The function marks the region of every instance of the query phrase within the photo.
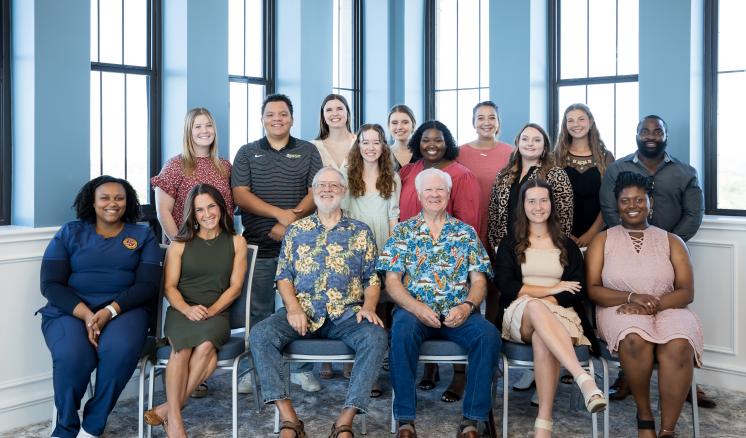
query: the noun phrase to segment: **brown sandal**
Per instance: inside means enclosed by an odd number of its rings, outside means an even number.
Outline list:
[[[165,419],[157,415],[155,409],[151,409],[146,411],[145,411],[143,415],[143,419],[145,423],[151,426],[158,426],[164,423]]]
[[[343,433],[348,433],[350,434],[352,438],[354,438],[354,432],[351,426],[352,425],[345,425],[337,426],[335,422],[332,426],[329,438],[338,438],[339,435]]]
[[[304,423],[300,420],[295,421],[291,421],[283,420],[280,425],[280,434],[283,429],[286,429],[294,431],[296,438],[306,438],[306,434],[304,428]]]

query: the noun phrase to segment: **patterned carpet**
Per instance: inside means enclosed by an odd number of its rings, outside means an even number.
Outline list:
[[[230,384],[228,374],[210,378],[210,395],[204,399],[192,400],[183,411],[188,434],[192,437],[229,437],[231,432]],[[299,415],[305,423],[309,437],[326,437],[344,399],[347,381],[341,377],[341,371],[337,366],[335,379],[322,381],[322,391],[315,393],[305,393],[297,385],[291,385],[291,393],[296,397],[295,405]],[[441,366],[441,375],[443,379],[433,391],[418,391],[417,428],[419,437],[440,437],[455,436],[461,413],[460,403],[448,404],[440,401],[440,395],[447,386],[452,372],[450,366]],[[701,437],[746,437],[746,393],[722,390],[705,386],[706,391],[718,401],[718,407],[714,410],[700,409]],[[554,410],[554,430],[557,437],[591,437],[591,417],[579,404],[577,387],[560,383]],[[272,432],[273,410],[272,406],[262,406],[261,411],[256,411],[251,396],[240,395],[239,400],[239,437],[276,437]],[[509,436],[514,437],[532,436],[532,426],[537,410],[529,404],[531,392],[510,392]],[[372,400],[367,421],[368,438],[393,437],[389,433],[391,392],[387,372],[382,372],[380,377],[385,392],[381,398]],[[136,400],[119,401],[110,417],[104,437],[137,437],[137,409]],[[629,396],[625,401],[611,403],[611,437],[633,437],[637,435],[634,427],[635,409],[633,400]],[[50,436],[50,421],[0,434],[4,437],[25,438]],[[692,420],[690,404],[685,404],[677,429],[677,436],[692,436]],[[501,429],[502,401],[502,380],[499,383],[495,412],[497,427]],[[161,428],[154,428],[153,437],[166,437]],[[360,437],[360,420],[358,416],[353,427]],[[515,381],[521,373],[511,372],[511,381]],[[160,391],[156,396],[156,401],[162,401],[165,395]],[[602,416],[599,416],[599,434],[603,431]]]

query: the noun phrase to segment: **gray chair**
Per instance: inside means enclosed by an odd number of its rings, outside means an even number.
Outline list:
[[[250,314],[249,308],[254,267],[258,250],[257,245],[248,245],[247,263],[248,267],[241,292],[247,296],[245,307],[234,305],[230,308],[231,316],[231,329],[239,331],[243,328],[243,333],[239,336],[232,335],[219,351],[217,359],[217,369],[232,371],[231,381],[232,389],[232,436],[236,438],[238,434],[238,394],[237,389],[239,373],[238,369],[240,361],[245,358],[250,360],[248,342],[249,344],[249,334],[248,330]],[[166,369],[171,351],[170,345],[158,347],[155,354],[156,358],[155,364],[151,369],[148,408],[152,408],[152,398],[154,383],[154,369]],[[167,301],[162,297],[163,304],[159,310],[157,331],[159,338],[163,340],[163,323],[168,305]],[[255,402],[259,407],[259,398],[255,390]],[[150,437],[150,429],[147,436]]]
[[[423,363],[448,364],[468,364],[468,352],[456,343],[451,341],[436,339],[431,339],[423,342],[421,346],[418,362]],[[391,427],[390,431],[392,434],[396,433],[396,420],[394,416],[393,407],[395,395],[392,388],[391,415]]]
[[[503,405],[502,428],[502,437],[507,438],[508,435],[509,385],[509,374],[510,368],[527,369],[533,369],[534,365],[533,356],[533,350],[531,345],[511,342],[503,340],[501,353],[503,364]],[[587,368],[591,376],[595,376],[594,371],[594,365],[589,350],[587,346],[575,346],[575,353],[582,367]],[[592,434],[593,438],[597,438],[598,434],[597,427],[597,413],[591,414],[592,424]],[[604,379],[604,386],[608,387],[608,381]]]
[[[600,340],[602,353],[601,360],[603,371],[603,378],[604,382],[603,391],[608,400],[609,394],[609,370],[610,366],[621,370],[621,365],[619,357],[610,353],[606,342]],[[699,416],[697,400],[696,379],[693,373],[690,390],[692,400],[691,407],[692,405],[693,437],[699,438],[700,434]],[[609,434],[610,421],[609,406],[604,413],[604,438],[608,438]]]
[[[283,357],[287,363],[296,362],[304,363],[329,362],[355,363],[355,352],[350,348],[341,340],[325,339],[297,339],[288,344],[283,350]],[[279,411],[275,405],[274,412],[274,433],[279,433],[280,421]],[[361,434],[367,435],[367,415],[361,412]],[[255,373],[254,378],[257,381]]]

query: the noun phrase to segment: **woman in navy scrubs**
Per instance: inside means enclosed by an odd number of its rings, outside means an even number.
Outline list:
[[[158,290],[161,274],[161,253],[154,235],[147,226],[135,224],[140,215],[140,206],[135,191],[126,180],[101,175],[81,187],[73,205],[78,219],[64,224],[48,245],[42,260],[41,273],[41,292],[48,302],[39,312],[42,316],[42,331],[53,360],[54,401],[58,411],[56,427],[51,436],[60,438],[97,437],[103,433],[108,416],[135,369],[146,338],[151,303]],[[94,368],[97,372],[93,397],[84,406],[82,428],[77,412]]]

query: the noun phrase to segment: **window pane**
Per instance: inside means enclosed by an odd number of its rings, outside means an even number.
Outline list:
[[[124,39],[125,45],[124,50],[124,63],[130,65],[136,65],[144,67],[148,65],[147,52],[147,40],[148,34],[147,23],[147,14],[148,0],[126,0],[124,3]]]
[[[435,26],[436,31],[435,80],[435,87],[437,90],[444,89],[453,89],[458,87],[458,66],[459,62],[457,48],[458,34],[456,18],[457,16],[457,2],[452,0],[439,0],[437,3]]]
[[[354,88],[353,77],[354,62],[353,55],[353,19],[352,0],[341,0],[339,12],[339,39],[338,43],[339,49],[339,71],[338,82],[336,86],[344,88]]]
[[[244,76],[243,66],[244,62],[244,0],[230,0],[229,4],[228,31],[228,48],[229,52],[228,57],[228,70],[230,75]]]
[[[473,90],[462,90],[458,92],[458,114],[457,125],[447,125],[452,131],[458,146],[477,137],[472,124],[472,108],[480,101],[480,90],[477,89]]]
[[[639,74],[639,0],[618,0],[618,34],[620,37],[617,42],[618,57],[617,60],[617,75]]]
[[[480,19],[480,86],[485,87],[489,87],[489,36],[489,0],[481,0]],[[486,98],[480,98],[480,101],[488,99]]]
[[[100,38],[99,42],[100,48],[100,62],[120,64],[123,62],[122,53],[122,4],[121,0],[100,0],[100,12],[99,16],[100,22],[99,28],[100,32]]]
[[[718,47],[718,71],[739,70],[746,69],[746,49],[744,49],[744,42],[746,42],[746,26],[742,23],[746,17],[746,3],[742,0],[719,0]]]
[[[94,177],[101,175],[101,128],[100,130],[101,116],[100,87],[101,73],[97,71],[91,71],[91,118],[90,123],[91,127],[90,136],[90,175]]]
[[[611,76],[616,75],[616,0],[596,0],[588,2],[589,6],[588,18],[589,34],[588,38],[589,48],[589,76]]]
[[[125,150],[124,97],[124,74],[102,72],[102,105],[101,112],[102,122],[101,126],[102,138],[102,174],[125,178]]]
[[[479,28],[479,0],[460,0],[457,2],[458,8],[458,25],[457,29],[458,59],[453,62],[458,68],[458,88],[479,87],[479,77],[480,69],[478,68],[480,60],[480,53],[479,46],[481,42]]]
[[[99,40],[98,31],[98,0],[91,0],[91,62],[98,62],[98,38]]]
[[[620,158],[636,151],[637,150],[636,139],[636,129],[639,118],[639,83],[634,82],[616,84],[616,133],[606,133],[602,132],[602,139],[607,143],[607,148],[613,152],[616,158]]]
[[[453,135],[456,135],[456,129],[458,125],[458,96],[457,91],[441,91],[443,92],[435,92],[436,114],[435,118],[442,122],[451,130]]]
[[[231,160],[232,161],[239,148],[248,142],[247,131],[248,116],[247,107],[247,84],[234,82],[230,82],[230,111],[229,145]],[[256,110],[256,119],[260,121],[260,105]]]
[[[263,76],[263,36],[264,32],[263,25],[262,0],[246,0],[246,39],[245,74],[248,76],[259,77]]]
[[[746,209],[746,176],[743,170],[746,166],[746,149],[739,140],[743,137],[741,126],[743,122],[743,103],[746,99],[746,72],[739,72],[735,73],[723,73],[718,75],[717,152],[717,208],[732,209]]]
[[[562,79],[587,77],[587,23],[588,17],[587,4],[587,0],[562,0],[560,4],[560,15],[561,19],[560,26],[560,40],[561,44],[560,51],[560,70]]]
[[[127,74],[126,80],[126,177],[136,191],[139,199],[142,204],[150,203],[148,186],[150,170],[149,161],[149,141],[148,76]]]
[[[615,131],[615,117],[614,84],[604,84],[600,85],[588,85],[587,90],[588,99],[586,103],[593,113],[597,126],[603,138],[613,139]],[[613,143],[606,146],[613,151]]]
[[[565,109],[569,106],[575,103],[587,103],[586,92],[586,85],[580,85],[578,86],[563,86],[558,88],[558,119],[556,123],[559,128]],[[558,128],[557,132],[559,132]]]
[[[248,84],[248,99],[249,117],[247,118],[248,122],[248,141],[253,141],[260,138],[264,135],[261,114],[261,106],[266,93],[266,88],[264,85],[254,84]]]

